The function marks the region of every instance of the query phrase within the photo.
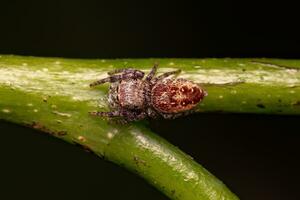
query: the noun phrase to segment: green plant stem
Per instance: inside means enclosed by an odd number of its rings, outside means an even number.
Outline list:
[[[180,76],[202,84],[209,94],[197,108],[197,112],[219,112],[252,113],[283,114],[300,114],[300,74],[299,70],[300,62],[296,60],[254,59],[134,59],[94,60],[8,56],[2,55],[0,59],[0,118],[46,132],[54,136],[83,147],[99,156],[125,167],[141,176],[172,199],[189,200],[234,200],[239,198],[228,190],[226,186],[191,158],[147,128],[147,122],[139,122],[126,125],[116,125],[100,118],[96,118],[88,115],[88,111],[108,110],[106,99],[108,86],[104,85],[91,89],[88,84],[107,75],[107,71],[118,68],[131,67],[149,71],[155,61],[160,63],[159,73],[178,68],[184,70]]]

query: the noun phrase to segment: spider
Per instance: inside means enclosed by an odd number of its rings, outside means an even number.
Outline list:
[[[203,88],[191,81],[180,78],[176,79],[167,77],[178,74],[181,70],[172,71],[164,73],[162,75],[155,77],[158,65],[159,64],[155,64],[148,75],[144,79],[144,72],[133,68],[118,69],[108,72],[109,77],[96,81],[90,84],[90,88],[107,82],[111,83],[108,96],[108,101],[111,111],[107,112],[90,112],[90,114],[94,116],[114,118],[115,117],[119,117],[126,122],[141,120],[145,118],[157,118],[161,116],[166,119],[172,119],[184,115],[189,114],[197,104],[203,100],[207,93]]]

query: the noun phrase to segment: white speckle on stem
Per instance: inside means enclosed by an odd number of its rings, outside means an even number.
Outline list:
[[[201,68],[202,67],[198,65],[196,66],[193,67],[197,69]]]
[[[8,109],[2,109],[2,112],[5,113],[9,113],[12,112]]]
[[[101,62],[104,63],[107,61],[103,59],[102,58]]]
[[[26,63],[22,63],[22,66],[28,66],[28,64]]]
[[[117,130],[119,129],[113,129],[113,130],[107,133],[107,138],[110,139],[114,138],[115,136],[116,135],[117,135],[119,131]]]
[[[64,71],[63,70],[62,74],[66,75],[71,73],[68,71]]]
[[[286,73],[287,72],[291,74],[294,74],[299,71],[295,69],[286,69]]]
[[[237,94],[237,91],[236,90],[232,90],[231,93],[232,94]]]
[[[109,132],[108,131],[107,136],[108,139],[112,139],[114,136],[115,135],[111,132]]]
[[[57,65],[60,65],[62,63],[59,61],[55,61],[56,66]]]
[[[113,133],[116,134],[118,134],[119,130],[117,129],[113,129]]]
[[[33,112],[37,113],[39,110],[38,109],[34,109]]]
[[[223,96],[221,95],[220,94],[219,99],[223,99]]]
[[[48,72],[48,68],[44,68],[42,69],[44,72]]]
[[[76,96],[73,96],[72,99],[76,101],[80,100],[80,98]]]
[[[294,94],[296,92],[294,90],[290,90],[289,93]]]
[[[80,135],[80,136],[77,137],[78,140],[82,142],[86,142],[86,138],[85,137]]]
[[[32,107],[34,105],[32,103],[28,103],[27,105],[28,107]]]
[[[105,106],[101,103],[100,103],[96,105],[98,106],[96,107],[100,108],[104,108]]]
[[[68,113],[64,113],[56,111],[52,111],[52,113],[53,113],[60,116],[67,117],[71,117],[72,115]]]
[[[169,65],[172,66],[176,64],[174,62],[170,62]]]

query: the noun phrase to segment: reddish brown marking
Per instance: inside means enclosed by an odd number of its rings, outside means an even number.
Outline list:
[[[189,92],[189,88],[187,86],[183,86],[182,88],[181,86],[180,92],[183,94],[187,94]]]
[[[177,107],[178,106],[178,102],[172,98],[171,97],[170,103],[172,107]]]

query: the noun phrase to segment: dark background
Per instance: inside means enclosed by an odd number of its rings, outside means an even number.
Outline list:
[[[10,54],[83,58],[170,57],[259,57],[300,58],[299,39],[299,17],[298,6],[288,1],[281,2],[229,1],[170,1],[95,1],[40,1],[36,0],[18,1],[0,1],[0,54]],[[151,122],[151,128],[189,154],[224,182],[242,199],[270,200],[297,199],[300,174],[299,169],[299,145],[300,138],[298,123],[299,117],[286,116],[222,115],[202,114],[170,121]],[[84,152],[76,147],[32,130],[0,121],[1,132],[0,195],[6,199],[163,199],[167,199],[141,179],[121,168]]]

